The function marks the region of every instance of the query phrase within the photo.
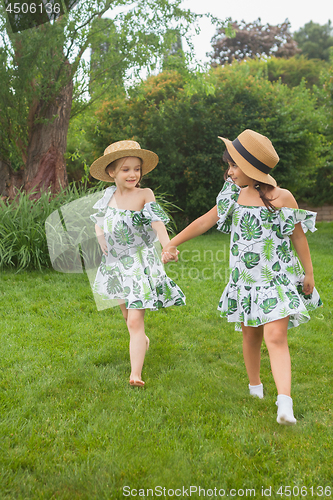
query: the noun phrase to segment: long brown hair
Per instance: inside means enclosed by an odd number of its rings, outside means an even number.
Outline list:
[[[266,197],[268,192],[275,188],[272,185],[257,181],[254,179],[255,183],[254,187],[258,192],[260,197],[264,204],[269,210],[273,212],[278,209],[271,203],[274,199]],[[227,149],[224,152],[222,159],[226,164],[231,163],[237,165],[235,161],[232,158],[230,154]],[[226,181],[229,176],[228,169],[224,172],[224,178]]]

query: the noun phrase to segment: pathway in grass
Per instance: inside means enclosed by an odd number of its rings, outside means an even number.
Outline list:
[[[294,488],[293,498],[301,497],[301,486],[309,497],[333,494],[331,465],[333,456],[332,409],[332,295],[333,271],[331,265],[333,224],[319,224],[319,231],[308,237],[313,258],[317,286],[325,306],[315,311],[310,322],[290,331],[289,337],[293,368],[293,396],[298,424],[293,428],[280,427],[276,422],[275,388],[269,366],[267,351],[263,346],[262,376],[266,392],[265,399],[261,401],[248,397],[246,373],[242,357],[242,339],[233,326],[220,318],[216,308],[225,283],[225,270],[228,266],[228,237],[217,233],[208,234],[182,246],[180,263],[167,265],[167,272],[187,294],[187,305],[147,313],[146,326],[151,342],[144,369],[145,390],[131,388],[128,383],[129,370],[128,335],[120,311],[116,308],[97,312],[86,276],[61,274],[51,271],[16,274],[3,272],[1,278],[1,333],[0,356],[1,411],[0,424],[1,461],[0,499],[114,499],[137,496],[170,498],[191,493],[192,498],[203,498],[203,490],[230,494],[230,489],[239,490],[234,497],[262,498],[262,488],[272,487],[271,498],[284,498],[278,492],[280,486]],[[202,488],[200,497],[195,487]]]

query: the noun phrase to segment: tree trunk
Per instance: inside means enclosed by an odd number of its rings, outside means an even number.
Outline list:
[[[36,191],[34,197],[38,197],[40,191],[44,191],[50,188],[53,193],[59,192],[61,188],[67,187],[68,183],[66,168],[64,157],[66,151],[67,139],[67,135],[72,101],[73,83],[71,80],[61,91],[56,98],[45,106],[41,100],[37,105],[30,134],[27,153],[27,159],[23,177],[23,184],[25,192]]]

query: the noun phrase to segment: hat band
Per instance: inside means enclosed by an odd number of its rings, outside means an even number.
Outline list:
[[[246,150],[241,143],[237,137],[232,143],[232,144],[238,153],[253,166],[262,172],[266,174],[268,174],[271,170],[271,168],[266,165],[259,160]]]

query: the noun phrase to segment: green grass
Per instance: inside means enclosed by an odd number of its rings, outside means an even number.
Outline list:
[[[320,223],[318,232],[308,236],[314,264],[316,284],[325,306],[314,311],[310,322],[288,332],[292,360],[294,409],[298,424],[291,429],[276,424],[276,393],[265,345],[262,350],[262,377],[266,393],[262,401],[248,397],[247,378],[242,356],[242,338],[233,326],[220,318],[216,308],[224,286],[224,273],[228,263],[228,236],[215,232],[182,245],[180,263],[167,266],[167,273],[176,280],[187,296],[187,305],[146,313],[146,330],[151,340],[143,374],[145,389],[130,388],[129,383],[128,333],[118,308],[97,312],[85,274],[70,275],[47,271],[2,272],[0,284],[1,305],[0,382],[0,499],[77,499],[92,500],[134,498],[124,496],[123,486],[146,490],[139,497],[158,486],[167,488],[163,498],[178,498],[167,489],[195,486],[207,489],[244,489],[255,488],[257,498],[263,498],[260,489],[272,487],[271,498],[287,498],[276,494],[280,486],[307,486],[308,498],[321,492],[317,487],[332,486],[333,437],[332,352],[333,223]],[[203,494],[192,493],[191,498],[204,498]],[[242,491],[233,498],[241,498]]]

